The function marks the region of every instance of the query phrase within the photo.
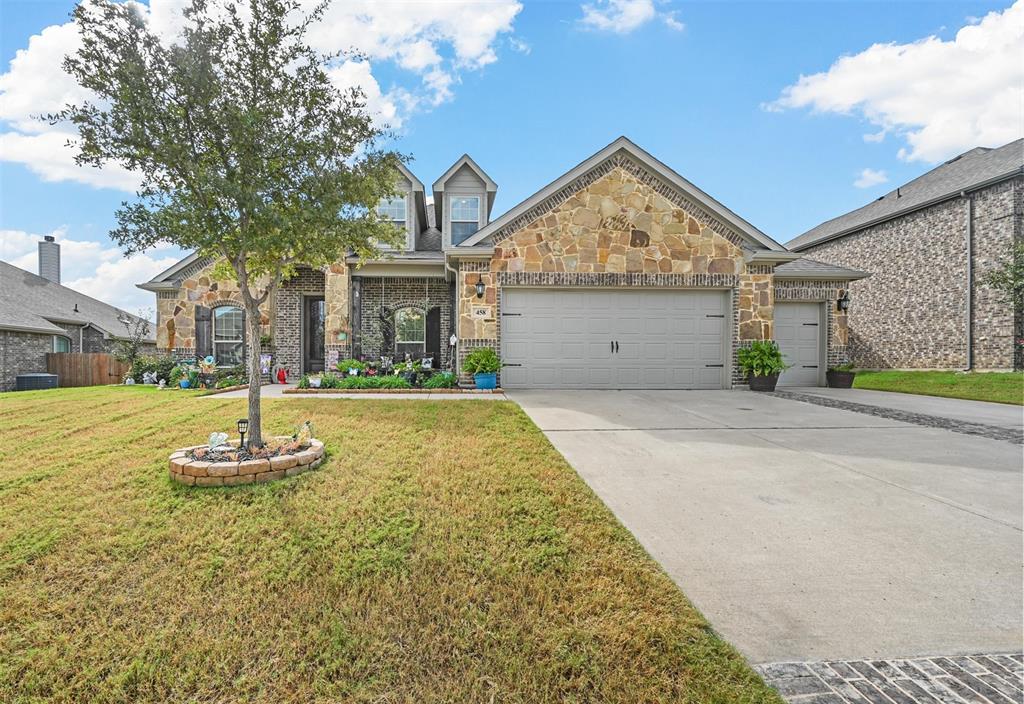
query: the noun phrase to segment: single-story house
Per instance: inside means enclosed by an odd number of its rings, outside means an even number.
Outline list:
[[[756,340],[776,339],[792,365],[780,382],[789,385],[822,384],[826,367],[847,361],[847,315],[837,303],[851,283],[868,274],[807,259],[791,252],[625,137],[616,140],[502,215],[491,218],[497,185],[472,158],[465,154],[432,184],[430,199],[422,182],[405,167],[401,175],[402,195],[379,206],[406,235],[405,245],[371,262],[349,256],[323,269],[301,268],[262,309],[261,322],[277,360],[293,380],[349,357],[428,355],[455,369],[472,349],[492,346],[502,357],[501,383],[505,388],[719,389],[745,382],[736,365],[736,350]],[[211,354],[223,365],[235,364],[245,355],[244,316],[235,284],[211,278],[212,260],[194,254],[140,286],[157,294],[157,346],[181,357]]]
[[[60,245],[47,235],[39,244],[39,276],[0,260],[0,392],[15,389],[17,375],[47,371],[46,353],[55,352],[112,352],[117,341],[127,336],[128,328],[124,321],[133,321],[139,318],[60,284]],[[156,352],[156,338],[151,334],[143,347],[149,353]]]
[[[849,356],[856,365],[869,368],[918,368],[1000,370],[1021,366],[1020,349],[1014,342],[1024,337],[1023,313],[985,283],[985,275],[1009,255],[1012,244],[1024,238],[1024,138],[997,148],[975,148],[950,160],[863,207],[819,225],[787,243],[791,250],[831,265],[869,270],[872,277],[850,283],[852,303],[849,313]]]

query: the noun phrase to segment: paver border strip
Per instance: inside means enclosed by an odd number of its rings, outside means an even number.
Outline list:
[[[211,463],[207,461],[189,459],[187,453],[191,450],[207,446],[203,445],[182,448],[172,453],[169,458],[169,473],[172,480],[188,486],[229,486],[270,481],[297,474],[319,467],[324,459],[325,446],[320,440],[312,439],[308,448],[296,453],[269,458]],[[274,438],[280,440],[291,440],[289,436]],[[230,443],[237,445],[237,440]]]
[[[1024,431],[997,426],[908,411],[796,392],[776,390],[772,395],[781,398],[808,403],[815,405],[846,410],[921,426],[949,430],[954,432],[1010,442],[1016,444],[1024,444]]]

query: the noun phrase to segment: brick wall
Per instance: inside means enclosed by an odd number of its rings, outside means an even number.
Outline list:
[[[303,296],[323,296],[325,292],[325,279],[323,271],[306,268],[300,268],[293,277],[281,285],[276,298],[273,333],[276,363],[286,368],[289,380],[296,380],[301,376],[303,348],[302,334]]]
[[[442,278],[424,278],[408,277],[400,278],[362,277],[360,287],[360,324],[357,344],[361,354],[368,359],[377,359],[383,354],[392,354],[391,350],[382,350],[383,338],[381,316],[388,318],[399,308],[411,306],[426,310],[435,307],[440,307],[441,347],[441,368],[448,368],[450,364],[450,351],[448,340],[453,331],[451,314],[452,310],[451,284]]]
[[[20,374],[47,372],[46,354],[52,352],[53,336],[49,334],[43,334],[9,331],[0,331],[0,392],[14,390],[16,376]]]
[[[968,364],[967,335],[967,200],[956,198],[805,250],[809,258],[871,272],[873,276],[850,284],[849,356],[856,365],[871,368],[963,368]],[[1021,226],[1020,192],[1024,179],[1015,179],[973,193],[973,258],[975,269],[972,307],[975,369],[1008,368],[1013,364],[1014,311],[1011,306],[982,284],[982,276],[1007,249]]]

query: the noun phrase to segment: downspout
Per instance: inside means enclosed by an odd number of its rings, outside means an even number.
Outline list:
[[[966,280],[967,284],[966,295],[966,366],[964,371],[971,371],[973,367],[973,341],[972,337],[973,323],[973,282],[974,278],[973,267],[973,200],[966,191],[961,191],[960,195],[966,202],[966,220],[965,229],[966,251]]]
[[[453,276],[452,286],[453,290],[451,297],[452,302],[451,305],[450,317],[453,328],[452,333],[457,339],[458,321],[458,298],[459,294],[458,277],[458,271],[450,266],[448,255],[446,252],[444,258],[444,266],[446,271],[450,271]],[[460,375],[458,348],[458,341],[452,350],[453,358],[453,368],[456,380],[458,380]]]

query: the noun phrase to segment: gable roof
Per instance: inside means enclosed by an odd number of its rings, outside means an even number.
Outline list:
[[[66,323],[93,326],[109,337],[118,339],[125,337],[126,329],[120,319],[126,316],[134,319],[138,317],[103,302],[2,261],[0,261],[0,278],[3,282],[0,292],[0,329],[51,334],[67,334],[56,323]],[[145,339],[150,342],[156,342],[152,334]]]
[[[623,135],[532,195],[484,227],[460,245],[453,248],[453,252],[463,251],[481,243],[549,199],[558,197],[560,192],[616,156],[625,155],[703,208],[756,247],[779,251],[786,251],[783,246],[726,207],[627,138]]]
[[[464,154],[435,181],[432,187],[434,197],[435,223],[443,222],[443,194],[446,183],[463,167],[468,167],[484,183],[487,194],[487,211],[489,215],[493,206],[497,185],[468,154]]]
[[[977,189],[1024,173],[1024,139],[1019,139],[998,148],[977,147],[954,158],[862,207],[821,224],[788,242],[788,248],[798,251],[863,229],[958,196],[963,192]]]
[[[866,272],[825,263],[805,257],[800,258],[783,264],[777,265],[774,270],[774,279],[834,280],[856,280],[866,278],[871,275]]]
[[[180,281],[188,277],[193,272],[204,267],[210,263],[210,259],[206,257],[200,257],[199,251],[195,251],[165,270],[159,273],[147,282],[136,284],[138,288],[156,292],[162,290],[173,290],[178,288]]]

